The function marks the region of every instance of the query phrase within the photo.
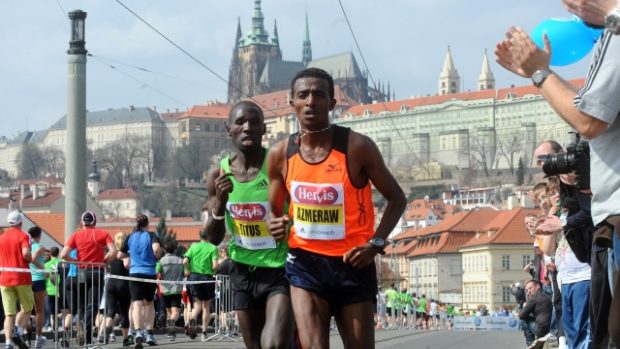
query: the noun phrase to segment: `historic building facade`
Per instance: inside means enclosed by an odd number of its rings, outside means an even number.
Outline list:
[[[536,144],[547,139],[553,139],[566,144],[570,139],[568,132],[572,130],[568,124],[562,122],[537,89],[532,85],[494,89],[494,79],[485,53],[478,83],[481,90],[461,92],[458,86],[459,77],[452,62],[451,54],[448,50],[442,72],[439,77],[439,91],[437,95],[418,97],[381,103],[357,105],[348,110],[342,118],[334,119],[336,123],[367,135],[377,143],[388,165],[394,169],[399,166],[414,166],[436,161],[444,165],[464,169],[469,168],[483,170],[516,168],[520,157],[526,166],[531,165],[531,157]],[[572,80],[573,85],[583,85],[583,80]],[[454,81],[455,89],[443,90],[442,86],[450,87]]]

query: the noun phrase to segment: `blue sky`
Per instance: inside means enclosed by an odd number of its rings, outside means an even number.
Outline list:
[[[154,106],[160,111],[182,109],[211,100],[226,101],[226,85],[162,38],[113,0],[24,0],[0,2],[0,42],[3,51],[0,57],[0,136],[14,137],[19,131],[46,129],[66,113],[66,81],[69,22],[64,13],[76,9],[86,10],[86,47],[95,57],[89,57],[87,75],[87,108],[92,111],[110,108]],[[438,76],[449,44],[465,90],[474,89],[481,66],[483,52],[487,48],[497,87],[527,84],[526,80],[506,72],[494,62],[493,49],[510,25],[518,25],[530,31],[543,20],[554,17],[568,17],[559,0],[536,1],[456,0],[341,0],[354,30],[371,73],[376,80],[390,83],[398,99],[436,93]],[[253,4],[252,0],[121,0],[129,7],[214,71],[227,78],[238,17],[245,33],[250,29]],[[305,10],[309,17],[313,56],[317,58],[352,50],[363,70],[363,63],[344,19],[338,0],[262,0],[266,28],[271,36],[276,19],[284,60],[301,60]],[[555,69],[566,78],[584,77],[589,57],[573,65]],[[147,68],[151,73],[130,67]]]

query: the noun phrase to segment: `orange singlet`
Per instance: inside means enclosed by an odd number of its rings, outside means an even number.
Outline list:
[[[289,137],[287,152],[287,164],[286,185],[291,197],[289,215],[293,221],[288,242],[290,248],[298,248],[322,255],[333,256],[342,256],[353,247],[365,244],[374,235],[374,214],[370,184],[369,180],[361,189],[351,183],[348,173],[347,154],[349,128],[334,125],[332,145],[327,157],[319,163],[311,164],[303,159],[296,141],[298,134],[294,134]]]

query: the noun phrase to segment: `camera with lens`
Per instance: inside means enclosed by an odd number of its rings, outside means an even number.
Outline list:
[[[553,154],[540,155],[537,159],[543,163],[543,170],[546,176],[553,176],[575,172],[577,181],[576,185],[578,189],[583,190],[590,189],[590,166],[589,145],[588,141],[581,139],[579,134],[574,132],[569,132],[573,135],[572,140],[566,147],[567,151]]]

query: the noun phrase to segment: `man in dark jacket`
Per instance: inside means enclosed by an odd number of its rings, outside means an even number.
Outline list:
[[[518,316],[522,320],[527,345],[531,346],[537,338],[541,348],[545,341],[540,339],[546,338],[549,333],[552,311],[552,306],[551,297],[542,291],[542,285],[538,280],[532,279],[525,282],[525,288],[528,299]]]

